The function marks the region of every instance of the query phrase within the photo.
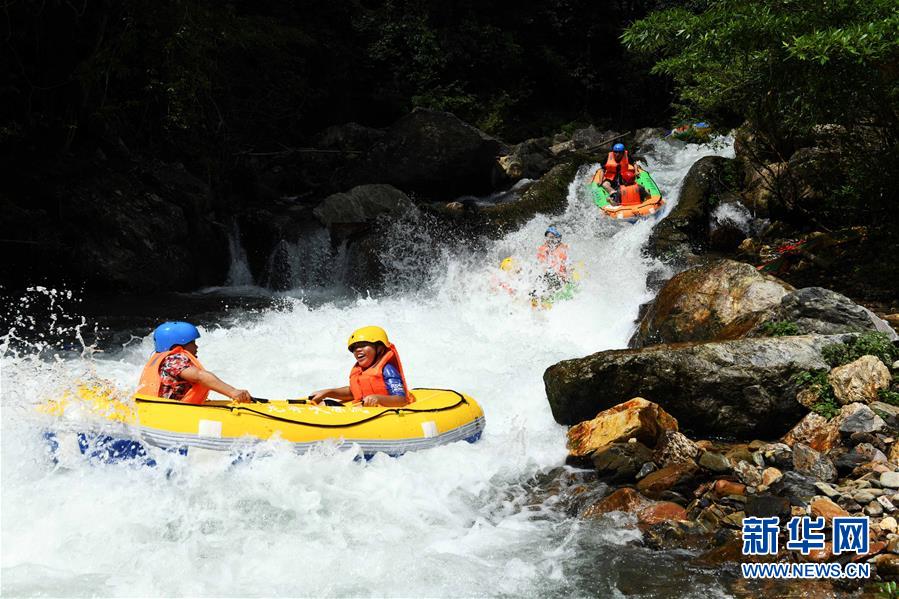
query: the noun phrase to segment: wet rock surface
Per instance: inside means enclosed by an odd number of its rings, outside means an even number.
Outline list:
[[[656,402],[677,419],[689,420],[691,433],[770,438],[783,434],[801,419],[804,409],[795,399],[800,386],[793,378],[799,373],[829,368],[820,353],[824,346],[834,342],[834,338],[818,336],[799,336],[782,338],[748,339],[727,342],[665,345],[633,350],[611,350],[578,359],[564,361],[550,367],[544,374],[545,387],[554,418],[562,424],[575,424],[634,396],[641,396]]]
[[[751,315],[778,305],[783,297],[794,290],[791,286],[770,276],[761,274],[750,265],[730,260],[722,260],[679,273],[663,287],[641,320],[628,346],[636,348],[662,343],[714,340],[730,325]],[[732,335],[726,338],[736,338]]]
[[[626,442],[632,439],[649,446],[655,446],[659,438],[665,431],[677,431],[677,421],[657,405],[642,398],[635,398],[601,412],[591,420],[579,423],[568,431],[568,447],[570,456],[577,457],[587,455],[612,443]]]
[[[349,187],[369,183],[383,183],[392,185],[408,193],[419,193],[431,198],[449,200],[464,194],[485,194],[492,190],[497,168],[497,157],[507,151],[504,143],[489,136],[450,113],[418,108],[391,125],[372,147],[364,159],[345,173],[344,180]]]
[[[708,243],[710,207],[717,203],[717,197],[733,189],[736,183],[728,173],[733,167],[733,159],[714,156],[703,157],[695,163],[685,177],[677,204],[671,213],[654,229],[646,248],[650,254],[676,263],[688,261],[704,250]]]

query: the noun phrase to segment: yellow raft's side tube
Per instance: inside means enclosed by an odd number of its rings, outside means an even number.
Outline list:
[[[316,443],[331,439],[359,445],[365,454],[380,452],[395,455],[463,440],[473,442],[479,438],[485,425],[482,408],[472,398],[454,391],[437,389],[414,389],[415,402],[401,408],[352,406],[297,405],[275,400],[268,403],[239,404],[228,401],[216,401],[195,405],[143,395],[136,395],[136,422],[141,438],[149,444],[164,448],[198,447],[226,451],[248,438],[262,440],[276,437],[292,443],[298,452],[305,452]]]

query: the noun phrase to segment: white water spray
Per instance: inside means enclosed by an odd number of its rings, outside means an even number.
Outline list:
[[[552,508],[558,494],[546,493],[535,501],[534,477],[564,462],[566,431],[552,420],[541,379],[545,368],[559,360],[626,345],[640,304],[650,298],[645,277],[654,264],[640,254],[653,223],[622,226],[599,217],[585,187],[596,167],[582,169],[569,188],[569,208],[558,218],[539,216],[478,254],[431,257],[431,284],[417,291],[310,306],[298,300],[227,328],[206,328],[200,341],[200,359],[224,379],[263,397],[298,397],[322,387],[344,384],[352,361],[344,345],[348,333],[361,325],[382,324],[401,351],[411,386],[455,388],[477,398],[486,412],[487,428],[479,444],[459,443],[393,459],[382,455],[368,462],[354,461],[352,453],[329,446],[300,457],[273,440],[266,457],[232,465],[231,457],[217,454],[200,461],[158,452],[156,469],[117,464],[92,465],[82,458],[54,465],[48,458],[41,431],[63,425],[34,413],[33,405],[87,375],[110,379],[125,392],[131,389],[151,348],[149,339],[87,362],[74,357],[43,362],[5,352],[2,359],[2,590],[4,595],[105,596],[328,596],[621,595],[623,588],[664,589],[675,576],[704,597],[720,593],[711,575],[685,574],[675,561],[625,545],[639,535],[620,521],[584,522]],[[578,296],[547,311],[532,311],[526,300],[516,302],[490,285],[501,259],[512,254],[528,265],[550,223],[562,230],[574,262],[581,262],[584,278]],[[678,150],[661,141],[647,166],[672,204],[688,166],[702,155],[733,152],[690,145]]]

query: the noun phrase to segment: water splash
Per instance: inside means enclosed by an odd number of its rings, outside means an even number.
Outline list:
[[[234,222],[228,236],[228,242],[230,261],[229,269],[226,280],[226,284],[233,287],[250,286],[254,283],[252,273],[250,269],[246,252],[241,243],[240,232],[238,224]]]
[[[626,544],[636,533],[619,521],[583,522],[552,506],[552,496],[535,502],[537,476],[563,463],[566,431],[552,420],[541,379],[545,368],[558,361],[626,344],[640,303],[651,297],[645,278],[658,265],[641,254],[653,224],[620,225],[600,218],[586,191],[594,166],[582,168],[570,186],[568,210],[557,217],[538,216],[519,230],[468,251],[462,243],[441,245],[435,254],[432,233],[418,221],[392,228],[391,250],[378,257],[394,283],[382,298],[336,296],[313,303],[287,296],[281,306],[244,318],[235,313],[231,324],[202,328],[201,360],[225,380],[265,397],[292,397],[345,382],[351,361],[343,344],[348,332],[361,325],[382,323],[400,350],[411,385],[455,388],[475,396],[485,408],[488,425],[481,443],[462,443],[392,459],[380,457],[363,464],[332,446],[297,457],[272,440],[264,458],[236,464],[226,455],[175,456],[157,452],[158,468],[89,464],[82,458],[63,464],[48,461],[42,431],[60,425],[35,413],[32,406],[84,377],[101,377],[127,393],[151,349],[148,337],[102,356],[2,354],[2,591],[4,595],[201,596],[339,596],[612,595],[635,591],[672,595],[671,579],[681,577],[682,563]],[[514,254],[524,265],[523,291],[539,276],[534,254],[550,222],[562,230],[573,260],[583,264],[584,277],[579,295],[548,310],[532,310],[528,302],[498,292],[492,282],[502,258]],[[688,166],[700,156],[732,150],[659,143],[647,165],[673,205]],[[689,574],[688,593],[720,594],[718,582],[701,572]]]

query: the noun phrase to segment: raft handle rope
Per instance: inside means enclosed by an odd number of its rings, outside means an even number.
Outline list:
[[[285,402],[292,405],[304,405],[310,403],[312,399],[311,395],[305,398],[299,399],[270,399],[258,397],[252,397],[253,403],[259,403],[266,404],[274,402]],[[327,399],[322,400],[326,406],[339,407],[344,406],[343,402],[336,400],[325,398]]]
[[[136,402],[155,403],[174,405],[212,408],[247,412],[265,418],[287,423],[318,428],[342,428],[354,426],[375,420],[391,413],[399,415],[403,412],[424,413],[434,413],[453,409],[468,402],[463,395],[454,390],[433,388],[417,388],[426,391],[442,391],[452,393],[459,397],[459,401],[452,405],[438,408],[422,409],[414,409],[406,407],[388,409],[364,419],[342,424],[334,424],[312,423],[289,419],[262,412],[241,405],[233,406],[223,406],[199,404],[185,404],[181,403],[175,404],[170,401],[135,398]],[[299,403],[306,400],[291,400]],[[260,403],[267,403],[274,400],[268,400]],[[263,398],[253,398],[258,400]]]

